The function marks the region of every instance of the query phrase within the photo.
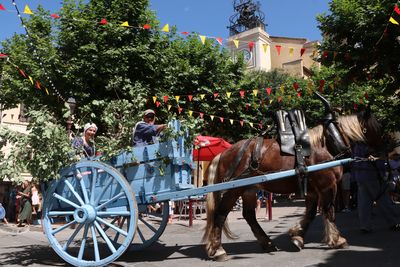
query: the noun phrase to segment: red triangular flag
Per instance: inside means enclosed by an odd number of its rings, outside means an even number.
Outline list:
[[[243,128],[244,121],[242,120],[240,120],[240,124]]]
[[[4,58],[8,56],[7,54],[0,53],[0,58]]]
[[[299,90],[297,93],[298,98],[302,97],[301,96],[301,92]]]
[[[367,100],[369,97],[368,93],[366,91],[364,95]]]
[[[304,56],[303,55],[306,49],[305,48],[301,48],[300,52],[300,56]]]
[[[36,85],[37,89],[41,89],[39,81],[36,81]]]
[[[242,90],[238,93],[240,93],[241,98],[244,98],[245,92],[246,91]]]
[[[221,124],[222,123],[224,122],[224,118],[222,117],[220,117]]]
[[[105,25],[108,24],[107,20],[104,18],[102,18],[100,22],[101,25]]]
[[[272,88],[270,87],[269,86],[266,90],[268,95],[272,94],[271,93]]]
[[[280,95],[278,98],[278,102],[281,102],[282,101],[282,97]]]
[[[353,109],[356,110],[358,109],[358,107],[356,103],[353,104]]]
[[[219,37],[215,38],[220,45],[222,45],[223,39]]]
[[[161,104],[159,101],[156,101],[156,107],[159,107]]]
[[[275,45],[275,46],[277,50],[278,55],[280,55],[281,49],[281,45]]]
[[[50,15],[51,17],[55,19],[59,19],[61,17],[57,14],[54,13]]]
[[[248,111],[250,106],[250,104],[248,103],[246,103],[246,111]]]
[[[323,58],[327,58],[328,54],[328,51],[325,50],[323,53]]]
[[[27,78],[26,74],[25,73],[22,69],[18,69],[20,73],[23,77]]]
[[[164,99],[164,102],[165,104],[168,100],[168,96],[166,95],[162,98]]]
[[[181,33],[181,34],[186,35],[190,34],[188,33],[190,32],[184,31],[182,32]]]
[[[152,27],[148,24],[144,24],[143,27],[143,29],[148,30]]]
[[[213,96],[214,94],[214,98],[218,97],[219,93],[214,93]]]
[[[5,11],[6,10],[2,4],[0,4],[0,10],[4,10]]]
[[[183,109],[184,108],[179,107],[178,109],[178,113],[181,114],[181,113]]]
[[[400,10],[397,5],[394,7],[394,11],[398,14],[400,15]]]
[[[251,53],[254,47],[254,42],[250,41],[248,44],[248,46]]]
[[[324,80],[320,80],[319,83],[320,83],[319,90],[321,93],[322,93],[324,85],[325,85],[325,81]]]
[[[258,125],[261,130],[263,127],[262,123],[259,123]]]
[[[193,97],[193,95],[188,95],[189,102],[190,101],[192,101]]]
[[[200,118],[203,118],[204,114],[205,113],[200,112],[199,115],[200,113]]]
[[[297,91],[298,91],[298,85],[295,81],[293,84],[294,89]]]

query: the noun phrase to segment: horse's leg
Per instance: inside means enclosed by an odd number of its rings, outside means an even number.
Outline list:
[[[267,252],[277,251],[276,247],[271,240],[258,223],[256,218],[256,214],[255,210],[257,201],[257,196],[255,191],[250,189],[245,191],[242,195],[243,205],[243,216],[249,225],[254,235],[257,239],[263,249]]]
[[[206,248],[208,256],[218,261],[225,261],[229,259],[226,252],[223,248],[221,243],[221,239],[222,231],[230,238],[234,238],[234,235],[230,231],[226,223],[226,219],[229,213],[232,209],[235,204],[240,194],[237,190],[229,190],[224,193],[220,201],[214,214],[214,221],[206,244]]]
[[[294,245],[300,250],[304,247],[304,238],[306,231],[307,231],[310,224],[312,222],[316,215],[318,206],[318,195],[314,192],[309,192],[306,197],[305,199],[306,209],[305,213],[299,223],[298,223],[293,227],[289,230],[289,235],[291,236],[291,240]]]
[[[335,213],[334,204],[336,193],[336,183],[333,187],[321,194],[320,198],[320,202],[322,209],[322,214],[325,227],[324,237],[323,242],[327,243],[328,246],[332,248],[343,248],[347,246],[347,240],[341,236],[339,231],[336,226],[335,221]]]

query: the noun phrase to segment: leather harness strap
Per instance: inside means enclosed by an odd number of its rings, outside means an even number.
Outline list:
[[[228,181],[231,180],[232,177],[240,162],[242,158],[252,139],[247,139],[242,146],[241,146],[237,155],[232,163],[232,164],[228,170],[225,177],[224,176],[224,181]]]

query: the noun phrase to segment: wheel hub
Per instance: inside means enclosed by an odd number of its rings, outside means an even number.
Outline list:
[[[76,222],[81,223],[90,223],[94,221],[96,217],[97,213],[94,207],[86,204],[79,208],[75,210],[74,214],[74,218]]]

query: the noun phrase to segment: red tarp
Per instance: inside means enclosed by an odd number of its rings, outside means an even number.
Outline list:
[[[193,156],[194,160],[201,161],[210,161],[216,156],[223,151],[231,147],[231,144],[224,140],[224,139],[216,137],[204,136],[199,135],[195,138],[194,142],[195,148],[193,151]]]

